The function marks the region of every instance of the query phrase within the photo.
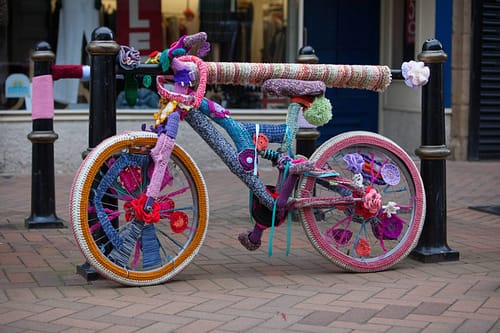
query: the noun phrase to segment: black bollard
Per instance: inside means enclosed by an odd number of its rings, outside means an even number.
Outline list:
[[[114,40],[112,31],[106,27],[99,27],[94,30],[92,34],[92,41],[87,45],[86,49],[90,56],[91,67],[90,70],[90,97],[89,120],[89,151],[105,139],[116,134],[116,78],[115,74],[116,57],[119,51],[120,47]]]
[[[411,252],[411,257],[425,263],[446,261],[455,261],[459,259],[459,253],[448,246],[447,237],[446,216],[447,212],[446,195],[446,159],[450,152],[446,145],[445,130],[444,103],[443,74],[444,63],[447,59],[447,54],[443,51],[441,43],[435,39],[429,39],[423,45],[422,51],[417,58],[430,68],[430,80],[422,89],[422,115],[421,146],[414,151],[421,158],[421,174],[426,194],[427,207],[425,221],[422,233],[416,248]]]
[[[302,112],[299,115],[299,127],[296,136],[296,154],[302,155],[308,158],[312,155],[316,148],[316,139],[320,136],[320,132],[317,130],[316,126],[308,124],[303,117]],[[296,62],[306,64],[317,64],[319,60],[315,53],[315,50],[310,46],[305,46],[300,49]]]
[[[114,40],[112,31],[106,27],[97,27],[92,34],[92,41],[87,45],[86,49],[90,56],[90,79],[89,83],[90,93],[89,120],[89,145],[86,151],[81,154],[83,158],[96,146],[105,139],[116,134],[116,79],[115,74],[116,57],[119,51],[120,47]],[[81,265],[77,265],[77,273],[84,277],[88,281],[100,279],[100,275],[87,262]],[[116,207],[117,201],[107,196],[106,202],[103,201],[104,206],[108,205],[112,207]],[[118,220],[113,220],[112,225],[118,229]]]
[[[32,132],[27,135],[32,144],[31,215],[25,219],[25,226],[28,228],[60,228],[64,227],[64,221],[57,217],[55,210],[55,188],[54,165],[54,143],[59,136],[53,131],[53,118],[54,114],[53,103],[53,95],[38,91],[33,91],[32,120]],[[34,79],[33,89],[42,89],[48,86],[45,84],[52,84],[51,65],[55,58],[50,46],[47,42],[39,42],[36,46],[31,58],[34,63]],[[36,97],[38,93],[40,98]],[[37,87],[40,83],[41,87]]]

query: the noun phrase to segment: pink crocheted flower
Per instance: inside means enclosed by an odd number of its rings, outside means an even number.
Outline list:
[[[368,210],[371,214],[375,214],[379,211],[382,206],[382,198],[380,194],[372,187],[371,186],[366,189],[366,193],[363,204],[364,208]]]

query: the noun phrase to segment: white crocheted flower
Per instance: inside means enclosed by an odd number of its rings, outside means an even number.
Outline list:
[[[362,188],[363,188],[363,178],[362,174],[358,173],[356,174],[354,174],[354,176],[352,178],[353,181],[357,187]]]
[[[402,63],[402,74],[405,79],[405,84],[412,88],[417,88],[426,84],[428,81],[430,74],[430,69],[422,62],[418,62],[412,60],[412,61]]]
[[[397,214],[397,211],[400,209],[395,202],[389,201],[387,204],[387,205],[382,206],[384,214],[385,213],[389,219],[392,215],[393,214]]]

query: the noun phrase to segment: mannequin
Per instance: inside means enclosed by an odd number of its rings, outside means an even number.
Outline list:
[[[99,17],[100,1],[78,0],[60,0],[62,5],[60,12],[56,60],[56,64],[81,64],[83,38],[90,43],[93,30],[99,26]],[[54,99],[59,102],[64,103],[77,103],[79,85],[80,83],[78,79],[65,79],[54,82]]]

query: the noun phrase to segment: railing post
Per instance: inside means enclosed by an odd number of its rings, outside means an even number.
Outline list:
[[[28,134],[28,138],[32,143],[31,215],[25,221],[26,228],[59,228],[64,227],[64,221],[57,217],[55,210],[55,188],[54,165],[54,143],[59,136],[54,132],[53,127],[54,108],[53,103],[53,91],[51,69],[51,65],[55,58],[50,46],[47,42],[39,42],[35,47],[35,49],[31,57],[34,63],[34,75],[32,85],[33,89],[32,110],[32,132]]]
[[[89,118],[89,141],[87,150],[82,153],[83,158],[96,146],[105,139],[116,134],[116,78],[115,74],[116,57],[119,51],[120,47],[114,40],[113,32],[108,27],[97,27],[92,34],[92,41],[87,45],[86,49],[90,56],[90,79],[89,83],[90,93]],[[100,275],[95,270],[88,262],[81,265],[77,265],[77,273],[83,276],[87,281],[99,279]],[[117,203],[115,199],[108,197],[102,203],[115,208]],[[118,229],[118,220],[113,220],[112,225]]]
[[[298,121],[299,127],[296,136],[296,153],[304,156],[309,158],[312,154],[316,148],[316,139],[320,136],[320,132],[317,130],[316,126],[309,124],[304,118],[302,112],[300,112]],[[297,63],[312,64],[317,64],[319,60],[315,53],[314,49],[310,46],[303,46],[299,51],[298,56],[296,60]]]
[[[446,158],[451,153],[446,145],[445,130],[443,73],[443,65],[447,58],[447,54],[443,51],[441,43],[435,39],[429,39],[423,44],[422,51],[417,58],[430,68],[430,78],[427,84],[422,89],[422,115],[421,146],[414,151],[421,158],[421,173],[426,193],[426,199],[427,207],[425,221],[422,233],[416,248],[411,252],[411,257],[423,262],[455,261],[459,259],[459,253],[448,246],[447,241],[447,235],[446,216],[447,212],[446,195]]]

